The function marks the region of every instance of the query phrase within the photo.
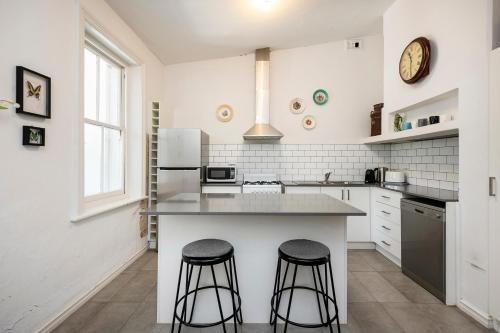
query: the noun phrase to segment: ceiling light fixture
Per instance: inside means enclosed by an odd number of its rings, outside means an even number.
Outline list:
[[[265,11],[269,11],[272,8],[276,1],[274,0],[252,0],[253,4],[258,8]]]

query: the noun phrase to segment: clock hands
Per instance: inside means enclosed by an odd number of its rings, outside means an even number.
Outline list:
[[[412,56],[410,52],[408,54],[410,61],[410,69],[409,67],[410,73],[410,77],[412,77]]]

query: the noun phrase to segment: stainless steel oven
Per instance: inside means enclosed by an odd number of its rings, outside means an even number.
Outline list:
[[[232,183],[236,182],[236,168],[233,166],[210,166],[210,165],[206,167],[205,176],[205,181],[209,183],[213,182],[226,183]]]

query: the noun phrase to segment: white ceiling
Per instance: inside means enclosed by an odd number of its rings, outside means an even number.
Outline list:
[[[106,0],[109,5],[132,27],[164,64],[169,64],[241,55],[251,52],[256,48],[267,47],[279,49],[310,45],[360,36],[382,33],[382,14],[395,0],[272,0],[270,8],[264,9],[258,5],[271,0]]]

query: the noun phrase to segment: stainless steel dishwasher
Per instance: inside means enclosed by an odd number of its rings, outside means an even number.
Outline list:
[[[446,227],[445,218],[446,206],[444,202],[421,198],[405,198],[401,200],[401,236],[402,272],[419,284],[439,299],[444,302],[446,298],[446,262],[445,243]]]

